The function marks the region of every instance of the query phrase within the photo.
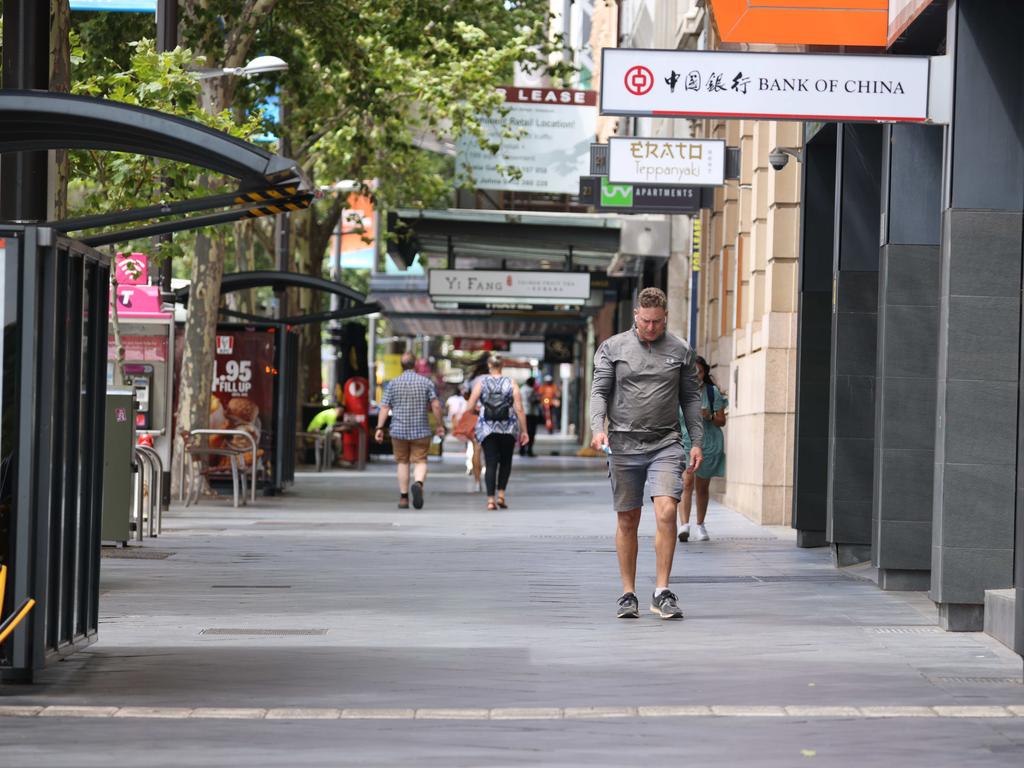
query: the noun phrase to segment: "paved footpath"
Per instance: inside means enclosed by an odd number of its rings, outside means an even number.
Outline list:
[[[144,543],[145,558],[103,558],[100,642],[45,671],[35,686],[0,686],[0,767],[57,766],[588,766],[677,765],[694,766],[1024,766],[1024,697],[1020,659],[986,635],[939,631],[931,603],[920,593],[882,593],[868,579],[868,569],[833,569],[826,550],[798,550],[789,529],[758,527],[719,505],[709,515],[710,543],[680,545],[673,577],[687,619],[670,623],[645,612],[636,622],[612,618],[619,590],[606,471],[598,460],[545,458],[516,461],[507,511],[487,512],[454,459],[432,466],[424,511],[398,511],[390,464],[375,463],[366,473],[300,474],[292,493],[236,511],[221,500],[169,514],[164,537]],[[644,515],[639,580],[642,608],[653,586],[652,518]]]

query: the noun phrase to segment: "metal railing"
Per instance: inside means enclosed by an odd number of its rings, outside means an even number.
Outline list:
[[[248,431],[237,429],[195,429],[182,434],[185,444],[182,454],[182,478],[179,496],[179,500],[186,500],[185,488],[186,480],[189,487],[188,501],[192,502],[193,492],[198,500],[197,485],[199,478],[195,466],[194,456],[190,455],[191,442],[193,437],[218,435],[228,437],[242,437],[248,441],[251,447],[251,461],[249,465],[251,501],[255,504],[258,462],[257,443],[254,437]],[[234,494],[234,506],[238,507],[238,484],[235,477],[241,474],[241,489],[242,501],[244,505],[246,492],[243,462],[240,457],[246,452],[241,449],[213,449],[205,448],[202,453],[217,455],[227,455],[231,460]]]

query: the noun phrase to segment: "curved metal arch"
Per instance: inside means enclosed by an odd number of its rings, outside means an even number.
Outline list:
[[[125,152],[165,158],[190,164],[239,179],[244,190],[295,180],[304,188],[309,186],[308,179],[295,161],[268,152],[252,144],[194,122],[153,110],[95,98],[28,90],[0,90],[0,153],[56,149],[88,149]]]
[[[221,294],[230,293],[236,291],[268,286],[278,289],[293,287],[313,290],[321,292],[335,294],[359,304],[365,303],[366,299],[365,295],[345,285],[312,275],[267,270],[233,273],[222,276]],[[186,286],[175,292],[177,300],[186,304],[190,293],[190,286]]]

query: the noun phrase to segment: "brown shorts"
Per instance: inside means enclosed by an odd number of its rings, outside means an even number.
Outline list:
[[[430,436],[415,440],[405,440],[392,438],[393,451],[396,461],[401,464],[414,463],[423,463],[427,461],[428,452],[431,442]]]

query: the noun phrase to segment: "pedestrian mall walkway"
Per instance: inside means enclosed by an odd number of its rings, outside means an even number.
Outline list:
[[[653,587],[652,516],[643,517],[639,580],[642,614],[638,621],[613,618],[619,591],[608,483],[603,461],[572,458],[515,459],[507,510],[487,513],[458,456],[431,462],[424,510],[398,511],[392,463],[375,461],[366,472],[300,473],[291,492],[235,511],[225,499],[171,511],[162,537],[103,558],[100,642],[45,671],[33,686],[0,685],[0,766],[233,766],[624,766],[637,764],[704,766],[852,766],[881,760],[896,766],[1017,766],[1024,762],[1024,698],[1020,659],[987,635],[943,633],[925,594],[879,592],[864,567],[836,570],[826,550],[798,550],[790,529],[757,527],[722,506],[713,506],[707,524],[712,541],[678,546],[673,580],[686,620],[664,621],[645,611]]]

